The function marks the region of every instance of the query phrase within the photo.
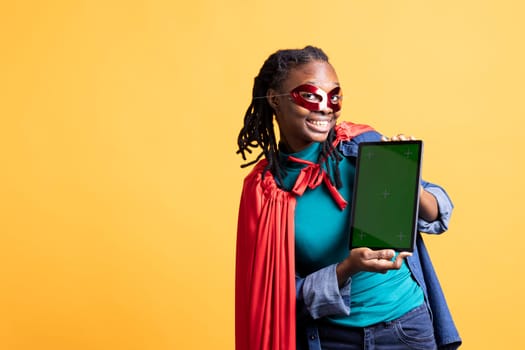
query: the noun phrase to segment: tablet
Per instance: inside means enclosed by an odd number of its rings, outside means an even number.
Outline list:
[[[394,141],[392,142],[364,142],[359,144],[358,155],[356,164],[350,226],[350,249],[358,247],[367,247],[371,249],[392,249],[398,251],[413,251],[417,232],[417,224],[419,201],[421,159],[423,145],[422,141]]]

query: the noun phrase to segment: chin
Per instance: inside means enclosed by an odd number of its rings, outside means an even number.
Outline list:
[[[327,140],[328,136],[329,133],[324,133],[326,134],[314,135],[311,138],[312,142],[323,142]]]

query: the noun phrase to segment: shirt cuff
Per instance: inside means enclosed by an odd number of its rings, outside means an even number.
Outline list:
[[[348,315],[350,312],[350,301],[351,279],[348,279],[343,286],[339,289],[336,271],[336,264],[332,264],[305,277],[302,289],[304,303],[311,316],[315,319],[321,318],[327,316],[336,316]]]
[[[424,187],[424,189],[435,197],[437,201],[439,214],[437,220],[430,222],[425,220],[421,218],[418,218],[418,230],[424,232],[433,234],[437,234],[445,232],[448,228],[452,211],[453,209],[453,205],[449,197],[445,191],[439,186],[428,183]]]

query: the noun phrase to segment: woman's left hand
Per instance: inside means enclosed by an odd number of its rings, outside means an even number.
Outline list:
[[[383,135],[381,140],[384,141],[402,141],[411,140],[415,140],[414,136],[407,136],[404,134],[398,134],[389,138],[389,137]]]

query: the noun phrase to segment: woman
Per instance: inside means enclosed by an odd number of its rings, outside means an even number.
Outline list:
[[[354,249],[348,253],[348,230],[355,159],[358,142],[388,140],[368,126],[345,122],[336,124],[341,112],[342,94],[336,73],[322,50],[309,46],[299,50],[280,50],[268,57],[255,80],[252,97],[238,140],[239,151],[245,160],[252,148],[262,147],[262,152],[256,159],[245,166],[258,163],[245,180],[240,204],[237,241],[236,290],[236,350],[279,349],[456,349],[461,343],[421,237],[417,238],[417,247],[412,254],[387,250]],[[442,187],[422,181],[418,227],[423,232],[440,233],[446,230],[453,205]],[[280,131],[279,144],[274,132],[273,123],[274,115]],[[406,139],[403,135],[397,135],[391,141]]]

